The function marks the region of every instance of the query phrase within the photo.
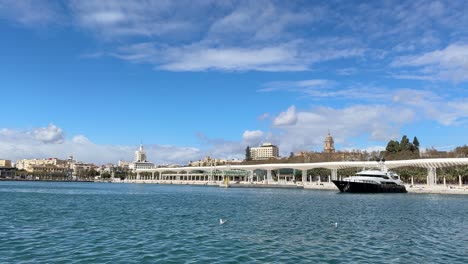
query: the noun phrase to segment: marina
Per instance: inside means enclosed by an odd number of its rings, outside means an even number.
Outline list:
[[[0,42],[0,74],[2,113],[0,129],[0,264],[19,263],[199,263],[206,264],[249,263],[349,263],[468,264],[468,10],[468,0],[339,1],[213,0],[192,1],[126,0],[0,0],[0,28],[3,38]]]
[[[136,169],[136,175],[122,181],[118,180],[114,182],[131,183],[178,184],[188,184],[226,187],[226,182],[233,187],[256,188],[293,188],[338,190],[332,181],[340,181],[347,176],[339,176],[339,169],[352,168],[378,168],[373,173],[383,173],[391,169],[405,166],[427,168],[427,181],[425,185],[414,184],[413,179],[408,183],[397,182],[407,191],[414,193],[427,193],[468,194],[467,187],[463,185],[460,175],[458,185],[444,183],[443,185],[437,184],[439,180],[436,172],[436,168],[455,166],[462,166],[468,164],[468,158],[451,158],[449,159],[421,159],[388,161],[384,162],[378,161],[329,162],[319,163],[259,164],[255,165],[228,165],[201,167],[180,167],[170,168]],[[308,170],[314,168],[325,168],[330,170],[330,174],[322,177],[313,177],[308,174]],[[281,169],[286,168],[292,171],[287,174],[281,174]],[[296,179],[299,173],[301,179]]]

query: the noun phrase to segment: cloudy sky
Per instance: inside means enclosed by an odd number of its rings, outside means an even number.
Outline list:
[[[126,1],[84,0],[80,1],[0,0],[0,96],[1,100],[0,137],[0,158],[9,159],[74,156],[79,160],[98,163],[115,162],[120,159],[130,160],[137,145],[143,141],[151,160],[157,163],[184,163],[208,155],[224,158],[242,158],[247,145],[254,146],[265,141],[277,143],[283,156],[292,151],[321,150],[328,129],[334,137],[338,149],[379,149],[392,139],[417,136],[423,147],[449,149],[468,143],[468,2],[463,0],[437,1],[323,1],[223,1]]]

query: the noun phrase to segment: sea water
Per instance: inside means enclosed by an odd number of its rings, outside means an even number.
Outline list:
[[[468,196],[456,195],[396,194],[341,194],[336,191],[324,191],[280,189],[245,189],[167,185],[136,184],[24,182],[0,182],[0,263],[247,263],[251,262],[262,263],[468,263]],[[219,219],[228,220],[221,226]]]

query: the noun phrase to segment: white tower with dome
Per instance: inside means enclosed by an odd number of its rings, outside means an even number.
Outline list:
[[[142,144],[140,144],[139,150],[135,151],[135,157],[134,161],[137,162],[145,162],[147,161],[147,157]]]

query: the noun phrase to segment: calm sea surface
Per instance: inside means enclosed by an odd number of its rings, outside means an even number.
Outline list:
[[[0,182],[0,263],[234,263],[262,262],[275,263],[468,263],[468,196],[397,194],[368,195],[342,194],[330,191],[259,189],[227,189],[211,187],[177,186],[138,184],[58,183],[30,182]],[[223,225],[218,224],[220,217],[229,221]]]

